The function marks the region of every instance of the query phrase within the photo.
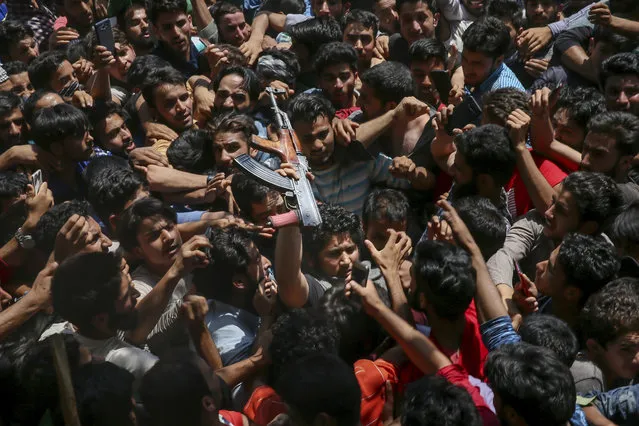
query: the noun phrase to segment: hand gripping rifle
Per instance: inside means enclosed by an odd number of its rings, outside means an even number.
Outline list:
[[[283,162],[292,164],[299,177],[299,180],[282,176],[245,154],[241,155],[234,159],[236,166],[245,173],[250,175],[265,185],[284,194],[285,203],[291,211],[287,213],[269,217],[269,221],[275,228],[298,223],[305,227],[314,227],[320,225],[322,222],[313,193],[311,185],[307,178],[307,173],[309,169],[307,159],[302,155],[299,141],[286,114],[280,110],[276,102],[275,95],[285,91],[267,87],[266,90],[270,98],[280,136],[280,141],[272,141],[254,136],[251,143],[256,149],[276,155]]]

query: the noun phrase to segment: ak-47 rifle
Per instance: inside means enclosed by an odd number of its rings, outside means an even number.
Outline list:
[[[300,180],[284,177],[253,159],[250,155],[243,154],[233,160],[240,170],[250,175],[265,185],[283,193],[287,207],[292,210],[287,213],[269,217],[270,224],[276,228],[292,224],[299,223],[305,227],[312,227],[319,226],[322,222],[310,183],[307,178],[307,173],[309,169],[307,160],[301,151],[299,141],[286,114],[280,110],[274,96],[285,91],[269,87],[265,89],[269,95],[280,137],[280,141],[272,141],[254,136],[251,143],[256,149],[270,153],[279,157],[281,161],[292,164]]]

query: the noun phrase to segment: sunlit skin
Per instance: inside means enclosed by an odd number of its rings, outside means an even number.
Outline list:
[[[190,53],[191,45],[190,36],[192,28],[192,17],[183,12],[171,13],[166,12],[160,13],[153,28],[157,38],[178,55],[186,59],[190,58]]]
[[[546,223],[543,231],[544,235],[554,241],[561,241],[567,234],[578,230],[581,224],[579,210],[576,201],[570,192],[566,191],[561,191],[558,195],[553,197],[553,202],[544,214]]]
[[[238,112],[246,112],[251,108],[252,104],[250,97],[246,90],[242,87],[244,82],[243,77],[235,74],[230,74],[223,77],[220,81],[220,83],[215,95],[214,104],[216,111],[229,111],[234,110]]]
[[[238,47],[249,39],[251,32],[251,27],[246,22],[244,15],[240,10],[239,12],[227,14],[221,17],[219,29],[220,34],[223,40],[232,45]]]
[[[334,135],[329,118],[321,115],[312,123],[304,121],[297,121],[293,123],[293,127],[300,141],[303,153],[309,161],[309,165],[316,170],[320,170],[328,168],[333,164],[334,142]]]
[[[32,85],[29,78],[27,71],[9,76],[9,79],[12,85],[11,92],[25,99],[35,92],[35,90]]]
[[[332,236],[330,240],[322,250],[318,253],[312,266],[320,272],[326,277],[334,277],[345,278],[347,274],[351,271],[353,262],[359,261],[360,253],[357,246],[348,234],[339,234],[341,235]]]
[[[435,31],[439,18],[439,13],[434,14],[429,8],[427,4],[422,1],[418,1],[414,3],[406,2],[401,5],[399,11],[400,32],[403,38],[410,44],[422,38],[431,38],[435,36]]]
[[[127,73],[132,64],[136,57],[136,54],[132,46],[126,45],[122,45],[119,43],[115,43],[115,65],[109,68],[110,75],[114,78],[122,82],[125,82],[127,78]]]
[[[243,154],[249,154],[249,145],[244,134],[242,133],[226,133],[219,132],[215,134],[213,142],[213,149],[216,167],[220,169],[230,169],[234,159]]]
[[[136,147],[133,143],[132,135],[125,122],[119,114],[112,114],[96,125],[96,134],[99,141],[104,147],[106,149],[114,153],[129,153]]]
[[[162,217],[151,217],[143,220],[140,226],[136,237],[138,243],[138,247],[134,248],[133,252],[139,259],[143,260],[146,266],[153,271],[164,274],[173,264],[182,245],[182,240],[176,224]]]
[[[347,25],[347,26],[344,30],[343,41],[351,45],[355,49],[358,54],[358,68],[360,72],[370,67],[375,47],[375,35],[372,28],[366,28],[360,23],[354,22]]]
[[[185,130],[193,125],[192,106],[192,99],[185,86],[183,85],[161,84],[155,91],[155,109],[160,118],[170,127],[174,130],[179,131]]]
[[[581,152],[585,136],[585,130],[569,117],[568,110],[563,108],[557,110],[553,116],[552,121],[554,132],[554,139],[567,145],[576,150]]]

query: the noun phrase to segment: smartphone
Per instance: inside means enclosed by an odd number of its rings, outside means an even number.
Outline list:
[[[448,71],[442,70],[434,70],[430,72],[429,76],[439,94],[440,99],[443,104],[448,105],[448,97],[452,87],[450,80],[450,76]]]
[[[210,225],[205,231],[204,235],[209,243],[212,235],[212,228]],[[210,247],[206,247],[202,248],[202,250],[206,255],[209,260],[211,260],[211,251]]]
[[[96,33],[96,37],[99,45],[106,47],[111,53],[115,54],[115,45],[112,28],[111,20],[108,18],[100,21],[93,25]]]
[[[449,135],[453,135],[453,129],[457,128],[461,129],[468,124],[477,124],[476,121],[481,117],[482,109],[472,96],[468,95],[467,94],[461,104],[454,108],[452,115],[449,118],[445,128]]]
[[[517,261],[514,262],[516,272],[518,273],[519,279],[522,284],[522,289],[526,297],[530,297],[531,295],[527,286],[524,279],[523,275],[524,275]]]
[[[76,91],[80,90],[81,87],[79,83],[80,82],[74,81],[69,84],[59,91],[59,95],[64,98],[71,98]]]
[[[34,188],[35,194],[38,194],[41,186],[43,182],[42,170],[39,169],[34,172],[32,176],[32,183]]]
[[[360,285],[366,287],[369,275],[369,268],[363,264],[359,262],[354,262],[352,272],[352,279]]]

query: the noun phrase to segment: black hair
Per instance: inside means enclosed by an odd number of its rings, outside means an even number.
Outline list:
[[[607,46],[607,51],[615,54],[627,52],[631,52],[639,45],[637,37],[629,37],[614,31],[607,27],[602,25],[595,25],[593,33],[593,37],[595,45],[598,43],[605,43]]]
[[[609,58],[602,63],[599,75],[601,87],[605,89],[606,83],[609,77],[619,75],[632,75],[639,76],[639,54],[635,53],[619,53]]]
[[[365,313],[360,299],[356,297],[347,297],[343,286],[336,285],[326,291],[319,301],[318,308],[325,318],[330,318],[337,328],[339,337],[339,356],[348,363],[352,364],[361,359],[367,358],[381,341],[382,331],[378,323]],[[381,296],[385,301],[386,306],[390,306],[390,298]]]
[[[364,28],[368,29],[372,29],[374,39],[377,36],[379,23],[379,20],[376,15],[369,11],[360,9],[351,9],[344,14],[341,19],[341,26],[343,31],[345,31],[348,25],[353,23],[357,23],[361,24]]]
[[[303,14],[306,8],[305,2],[302,0],[265,0],[262,4],[260,8],[260,12],[270,12],[288,14]]]
[[[322,204],[318,206],[322,221],[321,225],[311,228],[306,228],[302,230],[304,245],[304,252],[314,259],[327,245],[333,236],[340,235],[349,236],[358,247],[361,247],[363,240],[363,230],[359,218],[355,214],[348,211],[340,206],[328,204]]]
[[[526,92],[513,88],[501,88],[487,93],[482,98],[482,102],[484,114],[488,114],[490,120],[495,124],[505,127],[507,122],[508,116],[518,108],[530,116],[532,115],[530,104],[530,97]]]
[[[280,395],[286,404],[303,418],[306,424],[313,424],[316,417],[321,413],[331,417],[337,426],[354,426],[359,425],[360,415],[361,391],[352,367],[336,356],[331,354],[320,353],[310,355],[292,363],[279,378],[274,387],[278,395]]]
[[[90,180],[87,180],[88,190],[88,198],[93,208],[104,224],[110,227],[109,216],[116,215],[122,212],[127,202],[131,201],[139,190],[148,188],[145,181],[141,177],[128,167],[116,167],[106,167],[98,171],[92,175]],[[91,167],[95,160],[88,165]]]
[[[408,385],[405,393],[401,418],[401,426],[437,426],[441,425],[452,426],[482,426],[482,422],[477,409],[469,393],[463,388],[449,382],[446,378],[436,375],[424,377]]]
[[[319,353],[338,354],[339,340],[338,330],[333,323],[320,312],[312,309],[293,309],[278,317],[272,328],[272,341],[268,349],[272,363],[269,370],[269,381],[271,386],[285,369],[295,361],[308,355]]]
[[[397,0],[396,4],[396,8],[398,12],[399,12],[402,5],[405,4],[409,4],[407,3],[413,4],[419,2],[421,2],[428,6],[429,10],[434,14],[439,12],[439,9],[436,0]]]
[[[361,73],[361,82],[372,88],[377,98],[384,104],[391,102],[399,103],[403,98],[413,96],[415,92],[414,84],[411,73],[408,67],[400,62],[385,61]]]
[[[28,68],[29,79],[35,89],[51,89],[50,81],[53,75],[67,58],[65,53],[60,51],[52,51],[41,54],[32,61]]]
[[[49,150],[52,143],[62,143],[66,140],[83,138],[86,132],[90,130],[90,123],[85,113],[81,110],[69,104],[57,104],[52,107],[42,109],[36,112],[31,126],[31,130],[30,134],[36,145]]]
[[[580,316],[579,325],[583,345],[589,339],[593,339],[604,348],[616,339],[625,334],[639,332],[639,294],[639,280],[635,278],[620,278],[608,284],[588,299]]]
[[[79,417],[82,424],[89,426],[132,425],[131,412],[135,409],[132,401],[133,391],[134,375],[128,371],[109,362],[89,363],[80,367],[73,376],[73,381]]]
[[[250,234],[243,230],[236,228],[211,228],[210,241],[212,246],[210,250],[209,265],[205,268],[199,269],[194,272],[193,281],[199,292],[207,296],[226,303],[230,301],[233,288],[233,277],[237,274],[246,273],[249,266],[254,259],[255,252],[250,250],[252,243]]]
[[[253,135],[258,133],[253,118],[246,114],[239,113],[234,111],[229,111],[220,114],[214,117],[213,121],[208,123],[207,127],[212,133],[213,139],[217,133],[242,133],[249,144]]]
[[[465,49],[475,52],[480,52],[494,60],[504,55],[508,51],[511,41],[509,32],[506,26],[501,20],[491,17],[485,17],[471,24],[466,30],[462,36],[463,45]]]
[[[496,186],[503,186],[509,181],[516,165],[515,153],[512,148],[508,133],[504,127],[493,124],[488,124],[471,130],[460,135],[455,138],[455,144],[458,152],[462,154],[467,164],[472,170],[475,177],[481,174],[487,174],[493,178]]]
[[[22,98],[12,92],[0,91],[0,117],[5,117],[9,115],[16,109],[20,109],[22,105]]]
[[[29,37],[34,38],[34,33],[31,28],[19,21],[15,20],[5,20],[4,22],[0,22],[0,57],[9,59],[9,51],[12,46],[13,45]]]
[[[140,88],[143,86],[148,74],[153,70],[172,67],[170,63],[164,59],[152,54],[137,56],[132,63],[127,73],[127,83],[133,88]]]
[[[117,226],[117,231],[118,241],[125,250],[130,251],[139,245],[137,237],[140,227],[143,221],[148,218],[162,218],[169,222],[177,225],[177,216],[174,210],[164,204],[158,199],[152,197],[148,197],[136,201],[121,214]]]
[[[228,60],[225,64],[220,66],[220,72],[225,68],[229,66],[240,66],[244,67],[248,66],[248,62],[246,56],[243,55],[239,47],[234,46],[230,44],[224,43],[220,43],[215,46],[222,51],[226,51],[225,56]]]
[[[438,241],[427,240],[417,243],[413,257],[413,268],[416,284],[413,307],[419,307],[419,297],[422,293],[437,316],[449,320],[455,320],[464,315],[474,296],[476,287],[476,275],[471,263],[471,258],[467,252],[451,244]]]
[[[160,359],[143,377],[140,388],[141,399],[153,425],[162,426],[201,425],[202,397],[213,395],[199,367],[189,359],[178,359],[174,357],[170,359]]]
[[[197,174],[203,174],[212,168],[211,137],[210,131],[199,129],[189,129],[181,134],[178,138],[171,143],[166,153],[168,159],[170,163],[175,169]]]
[[[518,331],[522,341],[532,345],[543,347],[551,350],[566,367],[571,367],[577,356],[579,349],[579,343],[575,334],[567,323],[554,316],[545,314],[527,315]]]
[[[592,236],[576,233],[566,235],[560,247],[557,259],[563,270],[567,284],[578,288],[582,293],[580,307],[584,304],[590,295],[596,292],[615,278],[620,268],[620,263],[612,245],[601,236]]]
[[[232,75],[240,76],[243,80],[241,87],[244,91],[246,91],[251,101],[257,101],[260,93],[260,83],[254,71],[246,67],[238,66],[228,66],[219,72],[213,82],[213,90],[217,93],[221,81],[225,76]]]
[[[220,28],[220,22],[223,17],[228,14],[233,14],[238,12],[243,13],[242,9],[237,5],[227,1],[223,1],[214,5],[212,15],[216,25]]]
[[[57,93],[50,89],[37,89],[23,104],[23,113],[25,121],[30,124],[33,122],[34,115],[37,112],[36,107],[37,102],[46,96],[52,94],[57,95]]]
[[[11,171],[0,171],[0,198],[14,198],[26,193],[29,180],[27,176],[23,173]]]
[[[165,13],[177,13],[182,12],[186,14],[187,12],[187,0],[154,0],[149,2],[150,4],[148,9],[150,21],[155,25],[160,14]]]
[[[551,350],[521,342],[521,343],[503,345],[490,353],[485,366],[485,373],[492,390],[500,399],[503,406],[510,406],[529,426],[561,425],[567,423],[573,415],[575,409],[576,391],[574,382],[569,369]]]
[[[639,245],[639,201],[635,201],[626,207],[617,215],[608,232],[607,232],[615,244],[622,247],[626,244]]]
[[[370,222],[374,220],[378,221],[385,220],[389,222],[403,222],[408,220],[410,209],[408,199],[404,193],[398,190],[385,188],[386,189],[377,189],[368,194],[364,202],[362,214],[363,227],[366,228]]]
[[[142,83],[142,95],[144,96],[144,100],[148,103],[150,107],[155,107],[155,92],[160,86],[166,84],[180,86],[186,85],[186,80],[182,73],[181,73],[174,68],[169,66],[151,70]]]
[[[33,233],[33,237],[37,247],[44,253],[48,254],[52,252],[55,246],[55,242],[57,234],[68,220],[75,214],[85,218],[89,216],[90,205],[87,201],[72,200],[54,206],[45,213],[39,220]]]
[[[68,61],[72,64],[82,59],[90,59],[92,55],[90,53],[88,49],[88,44],[92,35],[95,39],[93,32],[89,32],[84,38],[74,40],[68,43],[62,51],[64,51],[66,55]],[[118,28],[113,28],[114,31]]]
[[[460,217],[466,225],[481,251],[483,256],[486,261],[494,254],[503,247],[506,238],[508,226],[508,222],[493,203],[485,197],[477,196],[468,196],[455,200],[454,205]]]
[[[311,94],[303,93],[290,100],[288,114],[293,125],[297,122],[301,121],[309,123],[313,123],[316,119],[322,116],[325,117],[330,121],[335,114],[335,109],[329,100],[318,94]]]
[[[94,127],[98,125],[101,121],[105,120],[112,115],[119,115],[125,123],[130,117],[124,108],[111,100],[106,101],[100,100],[96,100],[92,108],[89,109],[89,118]],[[101,141],[96,136],[96,139],[104,149],[105,147],[101,143]],[[94,136],[97,134],[94,131]]]
[[[332,17],[326,18],[313,18],[291,26],[287,31],[291,38],[293,45],[299,44],[304,46],[308,49],[310,57],[314,56],[318,48],[328,43],[341,41],[343,36],[339,23]]]
[[[505,24],[509,22],[512,23],[513,27],[517,29],[526,27],[525,9],[521,7],[516,0],[489,0],[484,6],[484,12],[485,16],[490,16],[499,19]]]
[[[560,93],[555,107],[555,111],[562,109],[566,110],[569,119],[573,120],[578,126],[585,130],[591,118],[605,112],[606,111],[604,95],[594,88],[579,86],[575,87],[571,86],[565,86],[560,89]]]
[[[6,72],[8,76],[10,76],[23,73],[28,71],[28,66],[24,63],[20,61],[10,61],[12,62],[3,63],[2,66]]]
[[[266,86],[275,79],[283,82],[289,86],[289,88],[294,88],[301,69],[300,64],[295,53],[290,50],[283,50],[275,48],[271,48],[263,51],[258,58],[255,68],[255,73],[263,86]]]
[[[627,112],[622,112],[612,111],[593,116],[588,125],[588,130],[590,133],[603,134],[611,137],[615,139],[615,146],[622,156],[632,155],[633,156],[639,153],[639,118],[632,114]]]
[[[231,184],[231,190],[236,203],[237,203],[241,214],[246,220],[251,220],[252,210],[252,204],[262,203],[268,197],[271,190],[250,176],[242,173],[234,174]]]
[[[447,60],[448,54],[446,49],[442,42],[434,38],[425,38],[416,41],[410,45],[409,52],[409,63],[415,61],[426,61],[432,58],[436,58],[445,64]]]
[[[121,259],[117,256],[110,253],[95,252],[74,255],[68,258],[61,263],[55,272],[52,283],[52,297],[54,310],[63,318],[79,328],[91,327],[91,319],[100,313],[114,313],[114,306],[120,295],[122,278]]]
[[[341,42],[333,42],[322,45],[318,48],[313,60],[313,67],[317,74],[321,74],[324,70],[326,68],[330,66],[344,63],[348,65],[354,73],[358,70],[358,55],[352,45],[339,41]]]
[[[578,207],[581,221],[594,221],[600,225],[620,209],[623,204],[623,199],[619,188],[615,182],[611,178],[600,173],[578,171],[570,174],[564,179],[562,186],[562,191],[567,191],[571,193]]]

